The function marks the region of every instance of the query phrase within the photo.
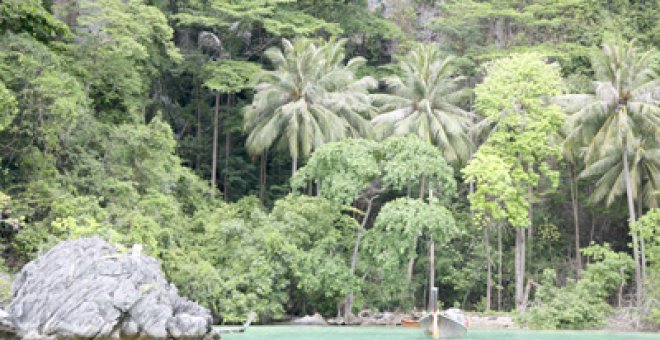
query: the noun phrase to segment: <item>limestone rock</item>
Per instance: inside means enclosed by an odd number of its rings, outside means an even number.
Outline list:
[[[402,313],[383,312],[379,313],[375,313],[368,317],[363,317],[361,325],[384,325],[389,326],[400,325],[403,317]]]
[[[317,313],[312,316],[307,315],[301,318],[296,319],[291,323],[298,325],[308,325],[321,326],[325,326],[328,324],[327,323],[320,314]]]
[[[170,338],[203,339],[214,338],[210,311],[179,296],[174,286],[168,284],[156,260],[140,253],[139,246],[124,254],[120,254],[112,246],[96,237],[62,242],[42,256],[24,266],[15,278],[12,287],[13,301],[8,310],[18,335],[24,338],[116,338],[126,339],[137,338]]]

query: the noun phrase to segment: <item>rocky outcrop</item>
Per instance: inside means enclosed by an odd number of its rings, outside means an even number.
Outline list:
[[[407,315],[395,312],[394,313],[390,312],[378,312],[380,313],[375,313],[364,316],[364,313],[362,313],[361,318],[362,320],[361,325],[384,325],[389,326],[400,325],[402,318],[409,316]]]
[[[319,314],[317,313],[311,316],[307,315],[303,317],[296,319],[292,321],[292,324],[300,325],[317,326],[326,326],[327,324],[326,320]]]
[[[176,288],[167,282],[157,261],[151,257],[141,254],[139,246],[126,253],[119,253],[115,248],[98,238],[89,238],[62,242],[42,256],[24,266],[15,278],[12,287],[13,301],[7,310],[18,336],[28,339],[53,338],[71,339],[111,338],[122,339],[159,339],[168,338],[207,339],[220,338],[212,330],[212,318],[209,310],[178,296]]]

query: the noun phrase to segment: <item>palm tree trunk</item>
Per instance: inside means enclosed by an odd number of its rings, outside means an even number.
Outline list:
[[[260,158],[260,164],[259,187],[259,198],[261,203],[263,204],[264,202],[265,197],[265,193],[267,174],[267,152],[268,151],[264,150],[261,155]]]
[[[627,199],[629,214],[629,221],[630,225],[634,224],[636,220],[632,187],[630,176],[627,151],[627,141],[624,137],[623,146],[623,156],[624,178],[626,189]],[[636,304],[637,306],[641,305],[643,296],[643,285],[638,244],[637,234],[632,231],[633,255],[635,263],[636,294]]]
[[[488,227],[484,227],[484,242],[486,250],[487,274],[486,297],[486,303],[485,310],[490,312],[491,307],[491,303],[492,281],[492,270],[490,258],[490,239],[489,234]]]
[[[429,311],[433,304],[432,297],[431,293],[434,287],[435,283],[435,243],[432,236],[431,237],[429,247],[429,272],[428,297],[428,301]]]
[[[572,206],[574,220],[575,230],[575,246],[576,268],[576,273],[578,278],[582,277],[581,276],[582,264],[582,260],[580,252],[580,233],[578,201],[578,191],[577,180],[575,174],[575,169],[573,164],[569,162],[569,175]]]
[[[645,273],[647,262],[646,264],[645,242],[644,237],[639,237],[640,245],[641,269],[641,274],[642,282],[645,283],[646,281],[646,277]],[[643,191],[641,187],[641,182],[640,184],[640,188],[638,188],[638,202],[637,209],[638,213],[637,216],[640,217],[643,215]]]
[[[211,180],[211,187],[215,193],[216,185],[217,159],[217,155],[219,120],[220,92],[216,92],[214,116],[213,127],[212,155]]]

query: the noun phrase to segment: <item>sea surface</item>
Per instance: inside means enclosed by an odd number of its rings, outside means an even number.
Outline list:
[[[424,335],[420,329],[409,329],[398,327],[325,327],[303,326],[252,326],[245,333],[237,334],[224,334],[222,340],[338,340],[427,340],[432,339]],[[483,340],[602,340],[643,340],[660,339],[660,333],[622,333],[603,331],[538,331],[516,330],[470,330],[466,339]]]

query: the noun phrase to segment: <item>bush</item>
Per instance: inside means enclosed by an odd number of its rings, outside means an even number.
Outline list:
[[[614,292],[616,288],[625,283],[634,262],[627,253],[612,251],[608,245],[602,246],[593,245],[582,250],[585,255],[592,256],[596,262],[591,263],[585,271],[581,280],[577,281],[569,281],[565,287],[557,287],[555,270],[545,269],[535,299],[527,315],[523,316],[521,321],[528,323],[529,327],[545,329],[581,329],[598,327],[603,324],[607,316],[611,312],[611,308],[607,302],[607,298]]]

